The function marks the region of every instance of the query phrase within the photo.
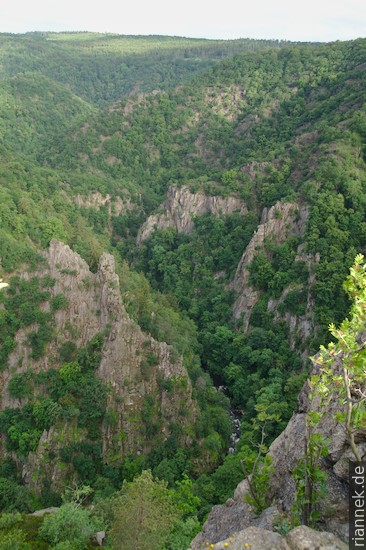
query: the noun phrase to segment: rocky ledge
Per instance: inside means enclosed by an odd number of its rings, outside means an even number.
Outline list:
[[[237,533],[233,533],[230,537],[215,544],[209,542],[209,540],[198,544],[194,542],[191,547],[191,550],[201,550],[209,548],[216,550],[286,550],[347,550],[348,546],[333,534],[326,532],[319,532],[302,525],[292,530],[285,536],[257,527],[250,527]]]

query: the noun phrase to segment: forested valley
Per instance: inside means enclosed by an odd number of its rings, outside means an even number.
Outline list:
[[[30,33],[23,35],[0,34],[0,278],[10,285],[0,291],[0,549],[81,549],[97,547],[95,532],[105,533],[104,545],[113,549],[187,550],[214,505],[225,503],[259,458],[266,472],[266,452],[298,409],[298,394],[311,373],[311,356],[335,338],[327,328],[346,319],[353,299],[343,285],[357,254],[366,254],[366,39],[322,44],[264,40],[203,40],[174,37],[105,35],[89,33]],[[240,419],[240,432],[233,443],[233,419]],[[52,507],[59,509],[47,515],[32,515],[35,511]],[[146,513],[141,526],[135,519]]]

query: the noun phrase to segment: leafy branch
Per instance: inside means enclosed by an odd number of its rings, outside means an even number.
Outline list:
[[[355,259],[354,265],[350,268],[350,273],[344,284],[344,288],[353,301],[348,318],[344,320],[338,328],[333,324],[329,324],[329,330],[335,340],[326,347],[321,346],[319,356],[311,358],[313,362],[320,366],[320,374],[313,376],[311,380],[311,386],[321,398],[322,403],[330,400],[333,395],[337,396],[343,410],[337,414],[337,421],[344,423],[348,441],[357,462],[361,462],[361,457],[354,438],[357,432],[366,428],[366,411],[365,407],[366,399],[366,343],[362,335],[365,331],[366,321],[366,265],[363,254],[358,254]]]
[[[258,452],[256,457],[250,475],[247,469],[244,460],[240,461],[244,475],[248,483],[248,492],[245,497],[246,501],[253,506],[258,515],[267,507],[266,496],[268,485],[269,477],[273,469],[271,457],[268,453],[268,449],[265,443],[266,437],[266,429],[269,424],[273,422],[278,422],[279,418],[276,414],[268,414],[265,409],[257,405],[258,414],[253,423],[255,431],[259,434],[259,443],[251,442],[252,446],[258,448]]]

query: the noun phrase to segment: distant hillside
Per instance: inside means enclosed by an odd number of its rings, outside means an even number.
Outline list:
[[[71,88],[75,94],[90,102],[101,106],[138,91],[149,92],[155,89],[164,89],[176,86],[190,79],[192,75],[212,65],[218,60],[245,51],[254,51],[270,48],[279,48],[286,44],[286,41],[243,39],[227,41],[160,36],[131,36],[91,33],[42,33],[38,32],[21,35],[0,34],[0,59],[3,73],[8,76],[29,72],[37,72]]]

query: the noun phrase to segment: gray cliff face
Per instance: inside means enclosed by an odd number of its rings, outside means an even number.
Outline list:
[[[269,209],[265,208],[262,213],[261,221],[257,229],[243,254],[238,266],[233,280],[229,287],[234,289],[238,294],[233,306],[233,316],[235,320],[241,320],[244,332],[248,331],[252,311],[262,294],[249,283],[249,266],[260,250],[269,242],[276,244],[284,243],[290,237],[303,237],[310,211],[308,206],[302,207],[295,203],[277,203]],[[307,282],[305,312],[301,315],[286,311],[282,314],[279,313],[278,307],[285,299],[288,293],[292,291],[299,291],[303,289],[303,285],[290,285],[284,289],[281,296],[277,299],[271,298],[268,302],[267,309],[274,314],[274,321],[284,320],[289,328],[289,338],[291,347],[295,349],[296,343],[300,338],[304,343],[314,332],[315,326],[313,315],[314,303],[311,291],[315,281],[315,275],[312,267],[321,260],[319,254],[315,255],[305,253],[303,245],[299,244],[295,261],[302,262],[307,266],[309,273]],[[305,360],[309,350],[303,349],[302,354]]]
[[[22,406],[27,400],[12,398],[7,391],[7,385],[14,374],[32,368],[35,373],[61,367],[58,354],[59,346],[71,340],[78,348],[83,347],[97,334],[105,335],[101,361],[97,373],[108,389],[107,410],[114,419],[113,423],[105,421],[101,427],[102,433],[103,459],[106,463],[120,460],[127,453],[139,454],[149,451],[152,441],[141,432],[144,420],[141,416],[141,410],[148,395],[153,397],[155,415],[162,441],[170,435],[170,424],[177,421],[183,427],[182,446],[190,443],[187,426],[194,424],[198,409],[191,395],[191,384],[181,358],[176,356],[170,346],[156,341],[142,330],[128,315],[121,300],[118,277],[115,272],[113,255],[105,254],[101,256],[97,273],[92,273],[84,260],[67,246],[57,241],[52,241],[46,259],[48,266],[40,272],[31,275],[50,275],[56,282],[51,290],[52,296],[62,293],[69,300],[66,308],[55,312],[55,337],[48,345],[46,353],[38,362],[31,358],[31,351],[25,340],[26,333],[20,330],[16,336],[17,346],[9,358],[8,368],[1,374],[1,408]],[[68,472],[66,467],[55,460],[51,461],[47,458],[50,452],[56,454],[64,445],[80,441],[85,434],[74,422],[59,422],[43,433],[37,450],[29,455],[22,465],[24,479],[36,489],[41,474],[53,482],[53,487],[59,486]],[[44,309],[49,310],[49,304],[44,302]],[[170,391],[165,390],[169,381]],[[23,277],[30,278],[26,272]],[[154,361],[147,362],[148,357]]]
[[[252,309],[259,299],[260,293],[249,284],[249,272],[248,267],[251,263],[266,240],[270,241],[277,244],[284,242],[289,236],[303,236],[306,224],[309,214],[309,207],[301,207],[297,204],[293,203],[282,203],[278,202],[269,209],[265,208],[262,213],[261,221],[257,229],[243,254],[236,271],[234,279],[230,286],[239,294],[233,306],[233,313],[234,319],[239,320],[242,316],[244,332],[248,328]]]
[[[125,214],[129,211],[133,210],[136,206],[129,197],[122,199],[117,196],[114,200],[109,194],[103,195],[100,192],[91,193],[86,196],[79,194],[75,195],[75,202],[78,207],[88,208],[89,209],[93,208],[99,211],[101,207],[106,207],[108,211],[109,216],[117,216],[123,214]]]
[[[238,198],[231,196],[227,197],[206,195],[202,190],[193,194],[188,186],[179,187],[175,185],[169,187],[166,199],[162,205],[162,213],[156,214],[149,217],[143,225],[139,232],[137,239],[137,244],[139,244],[150,236],[155,228],[162,229],[173,228],[178,232],[189,233],[192,229],[194,225],[194,217],[210,213],[215,216],[218,216],[238,212],[243,215],[247,214],[248,210],[244,202]]]

